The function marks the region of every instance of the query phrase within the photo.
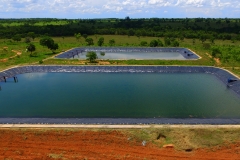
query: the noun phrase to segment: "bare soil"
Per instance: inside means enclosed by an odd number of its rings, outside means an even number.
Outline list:
[[[22,52],[13,50],[11,51],[17,54],[8,58],[0,59],[0,62],[4,62],[9,61],[7,60],[18,56],[22,54]],[[6,48],[5,46],[4,48]]]
[[[208,148],[203,148],[191,150],[181,151],[176,150],[174,147],[170,147],[162,148],[148,141],[144,147],[141,141],[129,137],[128,133],[121,130],[83,130],[85,129],[77,130],[49,129],[0,129],[0,159],[9,160],[24,160],[28,159],[35,160],[40,160],[61,159],[65,160],[69,159],[92,160],[98,159],[115,160],[127,159],[134,160],[154,159],[178,160],[176,159],[187,160],[191,159],[198,160],[196,159],[227,160],[235,160],[240,159],[240,142],[231,143],[225,145]]]
[[[221,62],[219,58],[214,58],[215,61],[217,65],[221,65]],[[210,58],[212,58],[212,56],[208,53],[205,54]]]

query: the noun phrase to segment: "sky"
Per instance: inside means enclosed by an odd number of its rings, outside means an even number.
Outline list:
[[[79,19],[104,18],[124,18],[128,16],[131,18],[196,18],[200,17],[205,18],[240,18],[240,0],[0,0],[0,18],[56,18]]]

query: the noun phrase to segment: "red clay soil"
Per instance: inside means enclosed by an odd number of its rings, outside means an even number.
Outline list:
[[[240,143],[230,144],[224,147],[217,147],[209,149],[200,149],[189,152],[181,151],[177,151],[173,148],[160,148],[150,143],[143,147],[141,142],[136,140],[129,140],[129,137],[122,132],[118,131],[103,131],[81,130],[68,131],[66,130],[28,130],[30,129],[22,130],[0,129],[0,160],[20,160],[27,159],[32,160],[67,159],[93,160],[97,159],[112,160],[118,159],[117,160],[127,159],[132,160],[156,159],[157,160],[161,159],[166,160],[179,160],[191,159],[195,160],[199,159],[220,160],[236,160],[240,159]]]

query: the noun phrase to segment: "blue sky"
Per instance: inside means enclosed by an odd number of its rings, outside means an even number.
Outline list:
[[[124,18],[128,16],[131,18],[150,18],[154,17],[163,18],[192,18],[196,17],[211,18],[240,18],[240,0],[0,0],[0,18],[63,18],[74,19],[78,18],[82,19],[89,18]]]

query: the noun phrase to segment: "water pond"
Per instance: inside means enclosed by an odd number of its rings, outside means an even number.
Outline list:
[[[146,59],[152,59],[152,60],[156,59],[160,59],[171,60],[171,59],[178,60],[185,60],[185,58],[178,52],[151,52],[147,53],[139,52],[106,52],[104,56],[99,52],[97,52],[98,59],[100,59],[107,60],[105,59],[114,60],[122,60],[137,59],[141,60]],[[86,59],[86,56],[87,52],[83,52],[83,53],[74,56],[75,59]]]
[[[240,98],[225,86],[221,81],[211,74],[199,73],[26,73],[18,75],[18,83],[14,83],[13,78],[6,79],[8,83],[0,82],[1,87],[0,96],[0,117],[3,118],[9,117],[26,118],[36,117],[41,118],[108,118],[152,118],[156,117],[163,118],[240,118]]]
[[[154,60],[158,59],[167,60],[185,60],[189,59],[194,60],[199,59],[199,56],[187,49],[183,48],[154,48],[149,47],[143,48],[135,47],[137,48],[129,47],[125,47],[127,48],[121,47],[85,47],[80,48],[75,48],[68,51],[64,52],[57,56],[55,57],[58,58],[67,58],[82,59],[86,59],[86,55],[88,51],[93,51],[97,53],[98,59],[121,60],[127,60],[131,59],[142,60]],[[104,55],[100,54],[104,52]]]

